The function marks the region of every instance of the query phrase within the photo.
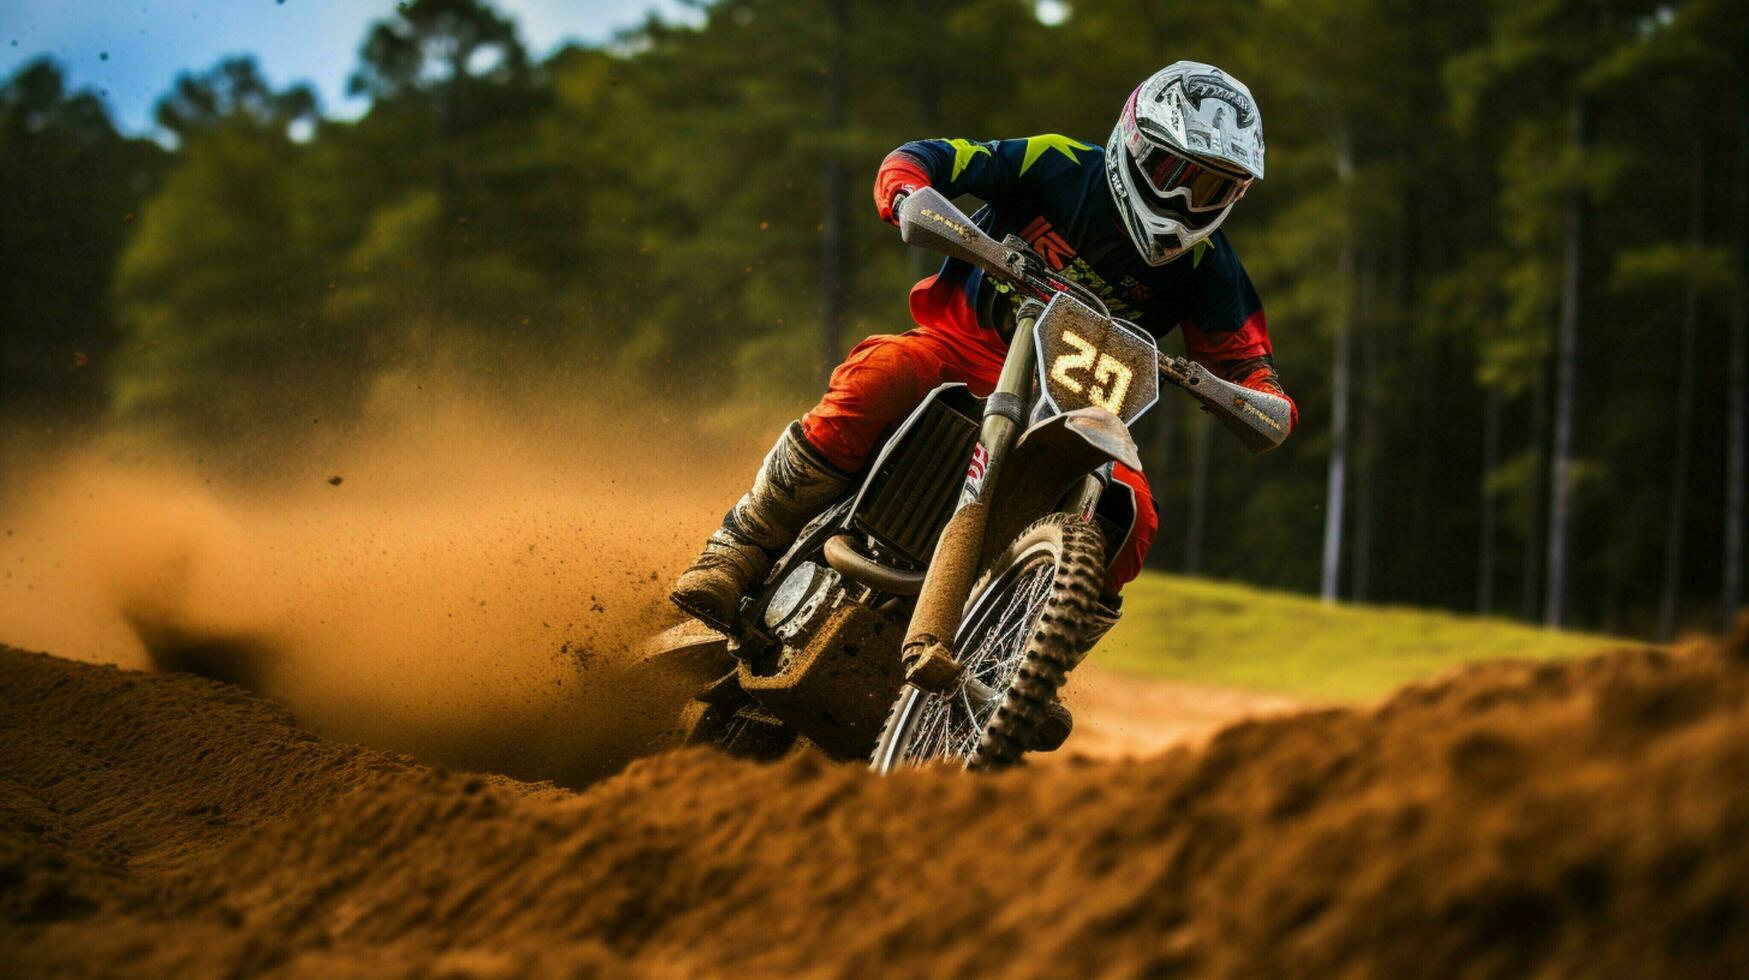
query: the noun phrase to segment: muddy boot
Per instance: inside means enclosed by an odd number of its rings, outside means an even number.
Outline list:
[[[746,589],[764,579],[776,555],[791,544],[804,525],[844,494],[851,477],[829,464],[806,440],[800,422],[792,422],[766,457],[750,489],[725,516],[723,525],[711,535],[698,559],[679,579],[670,598],[682,611],[719,630],[728,631]]]
[[[1076,718],[1069,713],[1069,706],[1057,699],[1044,707],[1044,719],[1032,735],[1032,752],[1037,753],[1053,753],[1063,745],[1076,725]],[[1081,640],[1081,648],[1076,654],[1076,665],[1117,625],[1119,616],[1123,616],[1123,597],[1119,595],[1101,595],[1088,618],[1088,627]]]
[[[1086,655],[1116,624],[1121,617],[1122,599],[1120,595],[1108,594],[1101,596],[1088,620],[1087,627],[1080,644],[1075,661],[1077,666]]]
[[[1060,700],[1053,699],[1046,707],[1045,716],[1036,729],[1029,747],[1034,752],[1050,752],[1060,748],[1072,731],[1073,724],[1072,713]],[[1086,655],[1110,630],[1120,618],[1122,601],[1118,595],[1104,595],[1099,599],[1091,616],[1075,660],[1077,666]]]
[[[1035,729],[1028,749],[1035,752],[1052,752],[1061,747],[1071,733],[1073,724],[1072,715],[1069,709],[1058,700],[1053,700],[1046,706],[1044,717]]]

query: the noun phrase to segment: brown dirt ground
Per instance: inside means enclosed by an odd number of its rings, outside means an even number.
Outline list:
[[[1090,663],[1077,667],[1063,693],[1064,702],[1074,711],[1073,739],[1065,746],[1069,753],[1106,758],[1140,757],[1155,754],[1179,745],[1204,743],[1222,728],[1242,720],[1282,714],[1305,706],[1291,697],[1219,687],[1171,682],[1112,673]]]
[[[404,757],[322,739],[298,729],[280,708],[213,681],[87,665],[0,650],[0,954],[16,975],[738,975],[1489,976],[1717,976],[1740,974],[1749,952],[1749,667],[1741,634],[1728,648],[1630,653],[1566,664],[1488,665],[1402,692],[1375,710],[1328,709],[1238,723],[1206,742],[1139,759],[1084,759],[983,778],[936,770],[883,779],[810,757],[759,766],[696,750],[645,759],[581,792],[424,767]]]

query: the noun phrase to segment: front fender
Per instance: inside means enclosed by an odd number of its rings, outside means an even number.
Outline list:
[[[1109,462],[1119,462],[1139,472],[1141,464],[1136,446],[1126,426],[1116,416],[1100,408],[1084,408],[1046,418],[1028,428],[1017,441],[1003,467],[1002,481],[989,502],[990,510],[982,552],[985,563],[1031,523],[1055,508],[1063,496],[1083,477]]]

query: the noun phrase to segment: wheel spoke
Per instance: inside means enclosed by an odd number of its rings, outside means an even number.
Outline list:
[[[960,654],[964,672],[961,682],[945,693],[921,693],[912,732],[903,749],[903,762],[913,765],[950,758],[967,758],[976,750],[984,730],[1000,705],[1001,699],[1024,660],[1027,644],[1055,577],[1054,556],[1044,552],[1033,562],[1020,564],[992,588],[1003,593],[998,604],[976,611],[981,621],[966,634],[976,639],[974,647]],[[993,697],[973,697],[972,681],[993,693]]]

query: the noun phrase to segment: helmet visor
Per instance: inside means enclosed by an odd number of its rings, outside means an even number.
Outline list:
[[[1154,191],[1163,197],[1177,196],[1186,198],[1188,211],[1209,211],[1226,207],[1241,197],[1250,183],[1250,179],[1221,171],[1204,162],[1178,154],[1168,148],[1147,144],[1144,154],[1137,154],[1138,168]]]
[[[1160,198],[1176,197],[1182,199],[1187,210],[1194,212],[1212,211],[1227,207],[1243,195],[1253,179],[1250,175],[1223,169],[1204,160],[1187,155],[1154,141],[1142,133],[1135,121],[1133,96],[1123,117],[1123,133],[1126,148],[1139,174]]]

